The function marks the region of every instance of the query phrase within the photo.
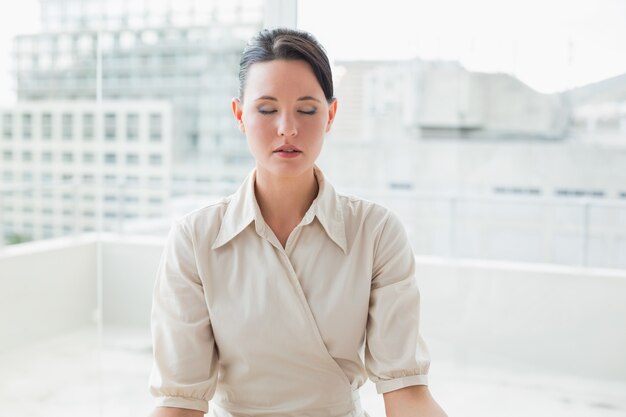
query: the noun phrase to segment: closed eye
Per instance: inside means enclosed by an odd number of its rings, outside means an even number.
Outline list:
[[[270,110],[258,109],[259,113],[264,114],[271,114],[277,112],[277,110]]]
[[[317,111],[318,110],[314,109],[309,111],[299,110],[298,112],[303,114],[312,115],[316,113]]]

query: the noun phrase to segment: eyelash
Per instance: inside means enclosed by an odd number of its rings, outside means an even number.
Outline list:
[[[266,115],[272,114],[277,112],[277,110],[272,110],[270,111],[259,109],[259,113]],[[314,110],[310,111],[297,111],[300,113],[308,115],[312,115],[316,113],[317,111],[318,110]]]

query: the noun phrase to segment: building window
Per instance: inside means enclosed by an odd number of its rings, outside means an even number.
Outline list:
[[[107,184],[114,184],[116,181],[117,180],[115,175],[109,174],[104,176],[104,181]]]
[[[22,181],[25,182],[32,182],[33,178],[33,176],[32,172],[26,172],[22,173]]]
[[[116,115],[112,113],[108,113],[106,114],[105,115],[105,138],[107,141],[111,141],[115,140],[116,136]]]
[[[42,116],[42,139],[46,140],[50,140],[52,137],[52,115],[49,113],[44,113]]]
[[[105,164],[110,165],[116,164],[116,154],[112,153],[106,153],[105,156]]]
[[[44,151],[41,156],[42,162],[52,162],[53,158],[53,156],[52,152],[48,151]]]
[[[94,153],[89,152],[85,152],[84,154],[83,152],[83,163],[87,163],[90,164],[94,162],[95,158]]]
[[[14,177],[13,172],[9,171],[4,171],[2,177],[3,181],[8,182],[12,182]]]
[[[94,182],[95,178],[94,175],[90,174],[84,174],[82,177],[82,182],[85,183],[89,184]]]
[[[162,156],[158,154],[151,154],[149,157],[149,161],[150,165],[161,165],[162,163]]]
[[[62,115],[62,134],[63,140],[72,140],[73,138],[73,115],[68,113]]]
[[[162,137],[162,118],[160,114],[152,113],[150,115],[149,132],[150,140],[156,142],[161,141]]]
[[[52,225],[44,225],[43,228],[43,237],[46,238],[52,238],[54,235],[53,229]]]
[[[12,114],[6,113],[4,114],[3,115],[3,129],[2,127],[3,134],[3,138],[6,139],[11,139],[13,136],[13,119]]]
[[[65,173],[63,174],[62,175],[62,181],[65,182],[69,182],[73,180],[73,174]]]
[[[33,155],[31,151],[23,151],[22,154],[22,161],[25,162],[31,162],[33,158]]]
[[[139,156],[136,154],[127,154],[126,157],[126,163],[129,165],[137,165],[139,162]]]
[[[107,194],[104,196],[104,200],[107,202],[113,202],[117,201],[117,197],[115,195],[111,194]]]
[[[4,150],[6,151],[3,151],[3,161],[8,162],[12,161],[13,157],[13,152],[8,150]]]
[[[62,159],[64,163],[69,163],[73,162],[73,154],[70,152],[64,152],[62,156]]]
[[[46,172],[41,174],[41,179],[43,183],[52,183],[53,179],[53,174],[49,172]]]
[[[126,178],[125,180],[127,184],[132,185],[136,185],[139,183],[139,179],[138,176],[126,176]]]
[[[94,139],[94,118],[93,114],[88,113],[84,113],[86,114],[83,114],[83,124],[82,126],[83,140],[89,141]]]
[[[128,141],[137,141],[139,134],[139,119],[138,115],[134,113],[129,113],[131,114],[127,114],[126,121],[126,137]]]
[[[32,115],[29,113],[26,113],[22,114],[22,138],[25,140],[30,140],[32,137]]]

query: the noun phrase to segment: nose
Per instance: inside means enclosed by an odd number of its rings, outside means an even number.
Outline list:
[[[277,132],[279,136],[283,136],[292,137],[297,135],[297,127],[295,121],[289,115],[285,114],[279,120]]]

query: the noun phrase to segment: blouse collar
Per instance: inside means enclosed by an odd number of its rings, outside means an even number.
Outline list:
[[[230,241],[254,221],[257,234],[261,236],[267,236],[267,225],[263,218],[254,193],[254,187],[257,171],[255,167],[247,176],[237,191],[230,197],[230,201],[224,215],[220,229],[212,247],[214,249],[221,247]],[[317,218],[330,239],[342,249],[347,254],[347,247],[343,214],[343,209],[339,197],[330,183],[325,178],[320,168],[314,164],[314,174],[317,180],[319,189],[318,194],[305,214],[301,222],[302,225],[307,225]]]

